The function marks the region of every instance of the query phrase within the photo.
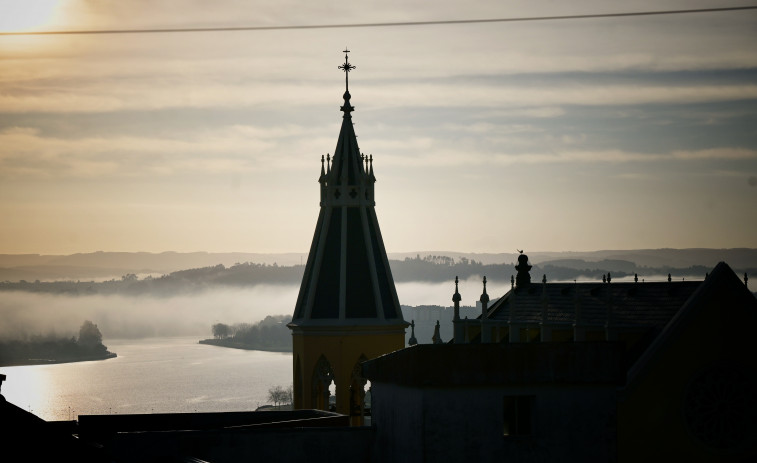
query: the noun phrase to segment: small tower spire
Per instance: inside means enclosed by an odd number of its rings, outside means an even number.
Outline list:
[[[443,342],[440,335],[440,327],[439,320],[437,320],[436,323],[433,336],[432,335],[432,340],[433,344],[442,344]]]
[[[455,343],[463,343],[465,336],[465,327],[464,323],[460,318],[459,308],[460,306],[461,296],[458,290],[458,286],[459,280],[456,275],[455,282],[455,291],[452,298],[454,305],[453,324],[454,336],[453,338]]]
[[[408,345],[412,346],[417,344],[417,340],[414,333],[414,329],[415,323],[414,325],[414,320],[412,320],[410,326],[411,324],[411,337],[409,338]]]
[[[453,321],[459,320],[459,304],[461,300],[461,296],[458,290],[458,282],[459,284],[458,276],[456,276],[455,281],[455,291],[453,295],[452,300],[454,304],[454,310]]]
[[[487,280],[485,275],[483,278],[483,293],[481,294],[480,301],[482,305],[482,319],[486,319],[487,317],[489,297],[486,290],[486,286]]]

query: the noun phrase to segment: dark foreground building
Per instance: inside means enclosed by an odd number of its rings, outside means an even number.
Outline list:
[[[618,340],[513,341],[506,335],[497,342],[476,342],[417,345],[362,363],[362,376],[372,382],[372,426],[351,427],[348,415],[316,410],[115,416],[80,416],[78,422],[48,423],[2,400],[0,410],[5,426],[2,449],[4,456],[23,452],[32,462],[45,459],[124,462],[169,461],[237,462],[242,461],[340,461],[357,462],[414,461],[623,462],[654,461],[751,462],[757,460],[757,402],[755,398],[757,365],[750,335],[757,318],[757,299],[725,263],[720,263],[702,283],[665,282],[673,293],[691,291],[679,307],[639,334],[636,343],[624,341],[623,329],[618,331]],[[494,312],[505,305],[507,294],[491,306]],[[647,298],[643,309],[649,311],[653,301]],[[549,310],[557,310],[562,306],[554,301]]]
[[[466,331],[457,334],[468,342],[414,346],[365,363],[362,370],[372,384],[376,461],[434,461],[439,460],[545,462],[628,461],[745,462],[757,460],[757,362],[749,333],[757,318],[757,300],[726,263],[719,263],[703,282],[539,284],[521,283],[487,309],[478,320],[464,320]],[[490,336],[482,336],[482,330],[491,330]]]

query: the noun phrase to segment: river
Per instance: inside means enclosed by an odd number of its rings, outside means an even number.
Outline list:
[[[116,359],[48,365],[0,367],[0,372],[8,376],[2,387],[2,394],[10,402],[46,420],[66,420],[87,414],[120,414],[177,412],[249,411],[267,403],[268,389],[273,386],[289,386],[292,382],[292,354],[232,349],[198,344],[198,337],[174,337],[131,340],[107,340],[108,349],[119,354]]]

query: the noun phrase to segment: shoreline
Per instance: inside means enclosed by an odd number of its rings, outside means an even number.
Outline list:
[[[236,343],[232,341],[228,340],[216,339],[206,339],[198,341],[199,344],[211,345],[219,347],[232,348],[244,350],[256,350],[270,352],[276,352],[291,353],[293,349],[289,348],[266,348],[259,346],[255,346],[247,344],[240,343]]]
[[[105,360],[117,357],[117,354],[112,352],[108,352],[102,356],[90,356],[66,359],[22,359],[5,362],[0,362],[0,367],[30,366],[43,365],[48,365],[89,361],[94,361]]]

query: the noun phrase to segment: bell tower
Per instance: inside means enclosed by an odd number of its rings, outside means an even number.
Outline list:
[[[320,211],[292,321],[288,324],[293,337],[294,408],[299,409],[329,409],[329,386],[333,380],[335,387],[335,408],[338,413],[351,415],[354,426],[362,424],[365,379],[361,377],[359,364],[363,361],[403,348],[405,331],[408,323],[404,321],[375,212],[373,158],[360,153],[352,121],[348,76],[355,67],[350,63],[345,49],[345,63],[339,66],[345,73],[346,90],[344,94],[343,121],[333,158],[321,156],[320,189]]]

